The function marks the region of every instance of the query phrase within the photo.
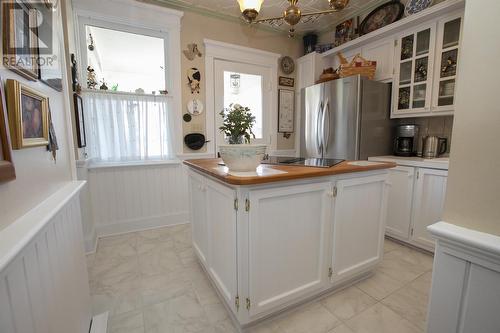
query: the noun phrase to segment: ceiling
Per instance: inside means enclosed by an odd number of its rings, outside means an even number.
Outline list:
[[[324,31],[349,18],[370,10],[374,8],[379,4],[386,2],[388,0],[350,0],[349,4],[345,9],[340,12],[322,16],[314,22],[304,23],[296,25],[296,31],[302,33],[313,30],[319,32]],[[160,2],[180,8],[190,9],[233,19],[239,19],[241,14],[236,0],[159,0]],[[288,0],[265,0],[259,14],[259,18],[281,16],[283,11],[288,5]],[[298,5],[301,9],[303,13],[314,11],[329,9],[328,0],[299,0]],[[289,27],[286,23],[276,29],[288,32]]]

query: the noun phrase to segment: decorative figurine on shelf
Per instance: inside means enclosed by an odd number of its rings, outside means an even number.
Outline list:
[[[78,79],[78,75],[77,64],[75,54],[71,54],[71,65],[72,85],[72,90],[75,92],[79,93],[77,87],[78,89],[79,84]]]
[[[456,71],[456,64],[457,64],[453,57],[449,56],[444,63],[446,64],[441,68],[442,77],[447,76],[454,75],[454,74]]]
[[[196,56],[201,57],[202,55],[202,54],[198,49],[198,47],[196,43],[191,43],[187,45],[187,50],[183,50],[183,53],[187,59],[191,61],[194,60]]]
[[[94,69],[90,66],[88,66],[87,69],[87,88],[90,89],[96,89],[96,87],[98,84],[96,76]]]
[[[187,73],[188,83],[189,86],[192,94],[196,93],[200,94],[200,87],[201,75],[200,71],[196,68],[190,68]]]
[[[108,88],[106,84],[104,79],[103,78],[101,86],[98,88],[101,90],[108,90]]]
[[[111,88],[111,91],[115,91],[114,92],[118,91],[118,84],[114,84]]]
[[[139,88],[135,90],[135,93],[140,94],[144,94],[145,93],[144,89],[140,88]]]
[[[165,89],[163,90],[159,90],[159,93],[162,95],[167,95],[168,93],[169,92]]]

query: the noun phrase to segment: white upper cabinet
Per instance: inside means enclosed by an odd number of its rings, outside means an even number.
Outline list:
[[[332,274],[331,279],[333,283],[345,280],[375,264],[382,259],[384,226],[386,209],[386,175],[375,175],[373,176],[361,177],[337,181],[333,220],[333,241]]]
[[[251,317],[288,303],[299,297],[323,288],[328,284],[328,250],[330,229],[329,224],[333,198],[331,182],[316,183],[250,191],[249,196],[250,204],[248,229],[249,227],[249,298],[253,301],[248,313]]]
[[[404,115],[410,115],[414,116],[419,113],[426,113],[430,112],[432,89],[432,78],[436,23],[422,26],[414,30],[407,31],[398,37],[395,55],[395,74],[393,84],[393,116]]]
[[[432,111],[441,113],[453,111],[455,99],[457,73],[457,69],[459,58],[459,50],[461,38],[461,32],[463,20],[463,16],[460,12],[455,14],[448,16],[438,21],[437,39],[436,48],[436,64],[434,74],[434,83],[432,105]]]
[[[381,40],[362,46],[361,51],[361,55],[368,60],[377,61],[377,66],[374,80],[379,81],[389,81],[393,79],[394,65],[393,61],[394,59],[393,54],[394,56],[395,40],[392,38],[388,38]]]

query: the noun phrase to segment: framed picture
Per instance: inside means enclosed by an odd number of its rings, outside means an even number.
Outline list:
[[[15,80],[8,79],[6,87],[8,112],[9,118],[10,131],[13,149],[19,149],[36,146],[44,146],[48,144],[49,140],[48,98],[35,90]]]
[[[38,36],[41,41],[46,41],[51,44],[44,49],[39,49],[39,53],[44,56],[39,63],[39,80],[58,91],[62,91],[62,67],[61,46],[60,42],[61,38],[60,33],[61,29],[59,28],[60,24],[57,20],[57,17],[52,10],[53,6],[51,2],[47,0],[44,0],[44,3],[39,2],[36,8],[39,12],[40,17],[44,20],[44,24],[41,24],[38,28]]]
[[[0,182],[4,182],[16,179],[14,164],[13,165],[11,146],[10,136],[7,117],[7,112],[5,100],[5,96],[3,86],[3,82],[0,76]]]
[[[293,90],[279,89],[279,94],[278,117],[278,133],[290,133],[294,132],[294,116],[295,94]]]
[[[7,68],[28,79],[35,81],[39,78],[39,69],[37,60],[39,56],[38,44],[37,11],[30,6],[27,1],[14,0],[12,1],[2,1],[3,19],[3,63]]]
[[[77,135],[77,140],[78,148],[81,148],[86,147],[86,141],[85,126],[83,103],[82,97],[75,93],[73,95],[74,101],[75,117],[76,121]]]
[[[359,30],[359,34],[363,35],[381,28],[385,26],[395,22],[402,18],[404,11],[404,5],[396,0],[394,0],[381,5],[368,14],[361,24]]]
[[[282,86],[290,87],[294,87],[294,78],[284,77],[280,76],[279,79],[279,85]]]
[[[355,18],[351,18],[337,25],[335,29],[335,46],[338,46],[343,44],[353,39],[357,28],[356,23],[357,19]]]

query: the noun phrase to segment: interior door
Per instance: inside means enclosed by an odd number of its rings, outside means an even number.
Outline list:
[[[220,144],[224,144],[224,136],[219,130],[223,120],[220,112],[234,103],[250,108],[251,113],[256,119],[253,129],[255,136],[251,141],[253,143],[266,144],[270,144],[269,126],[270,122],[271,80],[269,68],[263,66],[234,62],[219,60],[215,60],[214,72],[215,104],[215,129],[216,147]]]
[[[325,287],[328,283],[328,253],[329,223],[332,205],[332,182],[317,183],[251,191],[249,195],[250,205],[248,226],[249,230],[249,294],[251,302],[250,316],[256,316],[314,291]]]
[[[442,170],[419,168],[417,171],[417,179],[415,185],[413,212],[413,224],[411,234],[412,241],[429,250],[434,250],[435,242],[427,230],[428,226],[441,220],[444,207],[448,171]]]

